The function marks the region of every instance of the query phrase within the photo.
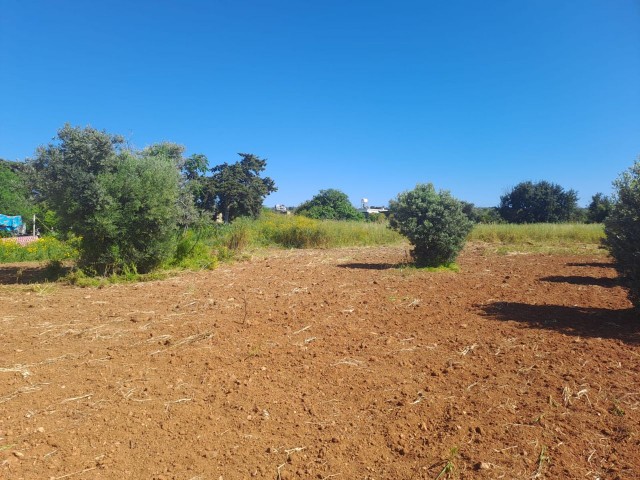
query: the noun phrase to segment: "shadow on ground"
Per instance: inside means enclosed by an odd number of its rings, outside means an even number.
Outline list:
[[[352,269],[379,270],[384,270],[397,268],[401,268],[407,265],[403,264],[398,264],[376,263],[349,263],[343,264],[336,265],[341,268]]]
[[[621,281],[617,278],[600,277],[582,276],[549,276],[547,277],[540,278],[541,281],[559,283],[567,283],[577,285],[590,285],[611,288],[621,286]]]
[[[617,339],[629,344],[640,344],[640,312],[633,308],[618,310],[602,308],[572,307],[553,305],[532,305],[524,303],[510,302],[498,302],[481,306],[485,316],[504,321],[513,321],[525,323],[532,328],[542,328],[557,331],[569,335]]]
[[[6,285],[17,284],[31,284],[55,281],[64,276],[70,271],[70,267],[52,267],[44,265],[38,266],[31,265],[27,266],[14,265],[8,266],[0,266],[0,284]]]
[[[605,262],[575,262],[573,263],[567,263],[567,266],[582,267],[605,268],[615,268],[615,265],[613,263]]]

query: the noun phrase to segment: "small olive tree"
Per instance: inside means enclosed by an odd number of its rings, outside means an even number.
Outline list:
[[[466,238],[472,228],[472,223],[464,212],[464,203],[454,198],[448,191],[436,192],[434,185],[430,184],[418,184],[414,190],[404,192],[398,195],[396,199],[390,201],[390,226],[408,238],[413,247],[412,255],[417,266],[435,267],[451,264],[455,259],[464,246]]]
[[[30,164],[34,172],[34,190],[39,201],[45,202],[58,217],[61,230],[80,237],[80,266],[85,270],[103,274],[118,273],[132,267],[142,273],[153,269],[169,258],[174,250],[176,230],[179,216],[180,174],[176,159],[176,149],[170,145],[151,147],[140,152],[125,148],[123,138],[87,127],[82,128],[65,125],[58,133],[57,141],[39,149]]]
[[[605,231],[606,237],[604,242],[610,253],[616,261],[616,267],[627,283],[630,298],[636,306],[640,308],[640,160],[637,160],[631,168],[623,173],[614,183],[613,205],[609,214],[605,220]]]
[[[133,267],[140,272],[147,272],[157,267],[174,253],[179,213],[179,173],[173,160],[162,153],[125,151],[116,158],[113,171],[104,173],[97,177],[99,187],[105,192],[107,200],[94,213],[91,219],[91,230],[84,232],[82,244],[84,248],[81,257],[81,263],[102,273],[118,273],[124,269]]]

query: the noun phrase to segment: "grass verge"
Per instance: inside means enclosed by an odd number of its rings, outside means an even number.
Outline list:
[[[498,254],[519,253],[581,254],[597,254],[606,255],[606,251],[601,246],[601,242],[604,237],[604,229],[602,224],[582,224],[568,223],[566,224],[482,224],[476,225],[468,237],[469,242],[484,242],[488,250]]]
[[[358,246],[392,245],[405,241],[404,237],[387,227],[386,223],[370,222],[322,221],[300,216],[288,216],[266,212],[258,219],[241,218],[228,225],[212,225],[196,230],[186,230],[179,238],[174,256],[155,272],[140,275],[133,267],[122,274],[105,277],[90,276],[78,270],[63,268],[62,264],[77,258],[77,240],[63,242],[52,237],[45,237],[23,248],[13,241],[0,241],[0,263],[7,263],[31,261],[48,261],[47,276],[54,280],[58,278],[74,285],[99,287],[111,284],[155,280],[165,278],[177,270],[190,270],[213,269],[221,262],[240,258],[248,252],[262,248],[330,248]],[[601,247],[604,230],[602,224],[534,224],[524,225],[502,224],[481,224],[475,226],[467,240],[482,243],[484,250],[496,254],[523,253],[579,254],[607,254]],[[459,271],[456,263],[433,269],[418,269],[422,271]]]

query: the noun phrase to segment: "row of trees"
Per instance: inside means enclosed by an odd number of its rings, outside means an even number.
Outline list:
[[[240,154],[241,160],[232,164],[225,163],[209,169],[205,155],[184,156],[184,147],[171,143],[161,143],[139,150],[128,147],[122,137],[88,127],[82,128],[65,125],[51,144],[38,148],[34,157],[23,164],[0,163],[0,210],[5,214],[27,215],[37,210],[40,218],[47,218],[48,227],[80,238],[80,267],[103,274],[116,273],[131,267],[143,272],[154,268],[173,255],[179,230],[201,224],[220,216],[229,221],[239,216],[259,214],[265,196],[277,189],[273,179],[261,177],[267,162],[252,154]]]
[[[24,164],[0,161],[0,211],[7,214],[29,215],[35,211],[61,232],[76,235],[80,240],[80,267],[103,274],[116,273],[131,266],[142,272],[155,268],[175,252],[178,231],[221,217],[226,223],[240,216],[258,216],[265,197],[276,190],[274,180],[260,176],[266,167],[266,161],[254,155],[241,153],[239,161],[232,164],[224,163],[209,169],[207,157],[200,154],[184,157],[184,147],[171,143],[161,143],[139,150],[127,146],[122,137],[93,129],[64,125],[52,143],[37,150],[34,157]],[[447,191],[436,192],[432,184],[426,184],[401,194],[390,203],[390,226],[405,235],[414,246],[413,255],[418,265],[435,266],[453,262],[462,247],[478,210],[472,204],[455,199]],[[640,162],[615,181],[616,194],[612,200],[598,193],[588,208],[591,221],[605,221],[606,243],[624,277],[629,281],[634,301],[640,301]],[[523,182],[501,197],[500,204],[494,211],[504,220],[516,223],[575,221],[577,206],[577,192],[544,182]],[[297,213],[314,218],[359,220],[364,217],[351,204],[343,192],[329,188],[298,207]]]
[[[462,201],[462,210],[473,223],[544,223],[579,222],[602,223],[611,209],[611,200],[599,192],[595,195],[587,209],[578,208],[578,196],[574,190],[566,190],[559,185],[545,181],[535,182],[528,181],[520,183],[500,198],[500,206],[493,208],[479,208],[468,202]],[[345,193],[334,189],[324,190],[295,209],[295,213],[318,219],[365,220],[364,215],[354,208]]]
[[[93,177],[103,169],[112,170],[107,159],[112,156],[120,158],[132,155],[142,162],[154,157],[167,157],[179,172],[179,225],[189,225],[199,220],[220,215],[225,223],[241,216],[257,216],[267,195],[277,190],[274,181],[260,176],[266,167],[266,161],[252,154],[240,154],[241,160],[233,164],[224,163],[209,169],[206,155],[197,154],[184,159],[184,148],[176,144],[166,143],[150,146],[140,153],[124,147],[123,138],[88,128],[78,129],[67,125],[59,132],[57,142],[38,150],[35,159],[27,164],[0,162],[0,207],[4,213],[27,216],[37,210],[42,214],[42,207],[48,205],[60,215],[60,228],[70,228],[65,218],[75,217],[75,208],[87,199],[83,195],[97,201],[85,183],[98,184]],[[494,208],[479,208],[468,202],[463,202],[463,212],[474,222],[491,223],[495,222],[524,223],[582,221],[601,223],[611,211],[612,201],[601,193],[594,195],[587,209],[578,208],[577,193],[546,181],[535,182],[527,181],[517,185],[500,198],[500,204]],[[296,208],[296,213],[318,219],[361,220],[365,218],[350,202],[346,194],[337,189],[324,190]],[[52,185],[59,189],[73,188],[81,195],[67,205],[60,200],[61,196],[73,198],[68,191],[54,191]],[[30,202],[29,183],[33,188],[35,203]],[[85,159],[78,162],[70,160],[76,157]],[[90,148],[91,154],[79,152]]]

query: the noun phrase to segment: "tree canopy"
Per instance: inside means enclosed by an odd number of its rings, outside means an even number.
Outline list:
[[[636,307],[640,309],[640,158],[626,171],[622,173],[614,183],[614,193],[611,211],[605,220],[605,245],[616,262],[615,266],[621,275],[629,290],[629,297]]]
[[[275,183],[270,177],[261,178],[260,174],[266,169],[266,160],[252,154],[239,153],[241,160],[233,164],[224,163],[211,168],[212,176],[204,178],[199,203],[203,208],[222,214],[224,222],[227,223],[238,217],[245,216],[257,217],[261,211],[264,198],[277,190]]]
[[[53,211],[59,215],[59,225],[63,231],[69,230],[80,231],[90,230],[93,215],[108,200],[104,197],[106,193],[97,180],[99,175],[113,171],[117,155],[121,152],[124,141],[122,137],[99,131],[89,127],[85,128],[73,127],[67,124],[60,130],[54,143],[38,148],[35,158],[30,162],[36,174],[32,180],[37,200],[45,200]]]
[[[355,208],[351,203],[347,195],[340,190],[332,189],[322,190],[310,200],[303,203],[296,209],[296,214],[305,216],[316,219],[351,220],[364,220],[364,215]]]
[[[0,214],[11,215],[19,215],[25,217],[29,216],[33,213],[34,207],[28,187],[20,167],[13,162],[0,161]]]
[[[592,196],[592,200],[588,207],[587,212],[587,218],[588,222],[595,223],[602,223],[606,219],[610,212],[613,204],[610,198],[601,193],[597,193]]]
[[[527,181],[518,184],[509,192],[500,198],[499,212],[503,219],[511,223],[554,223],[570,221],[576,216],[578,209],[577,205],[578,195],[574,190],[565,191],[561,186],[545,181],[535,183]]]

